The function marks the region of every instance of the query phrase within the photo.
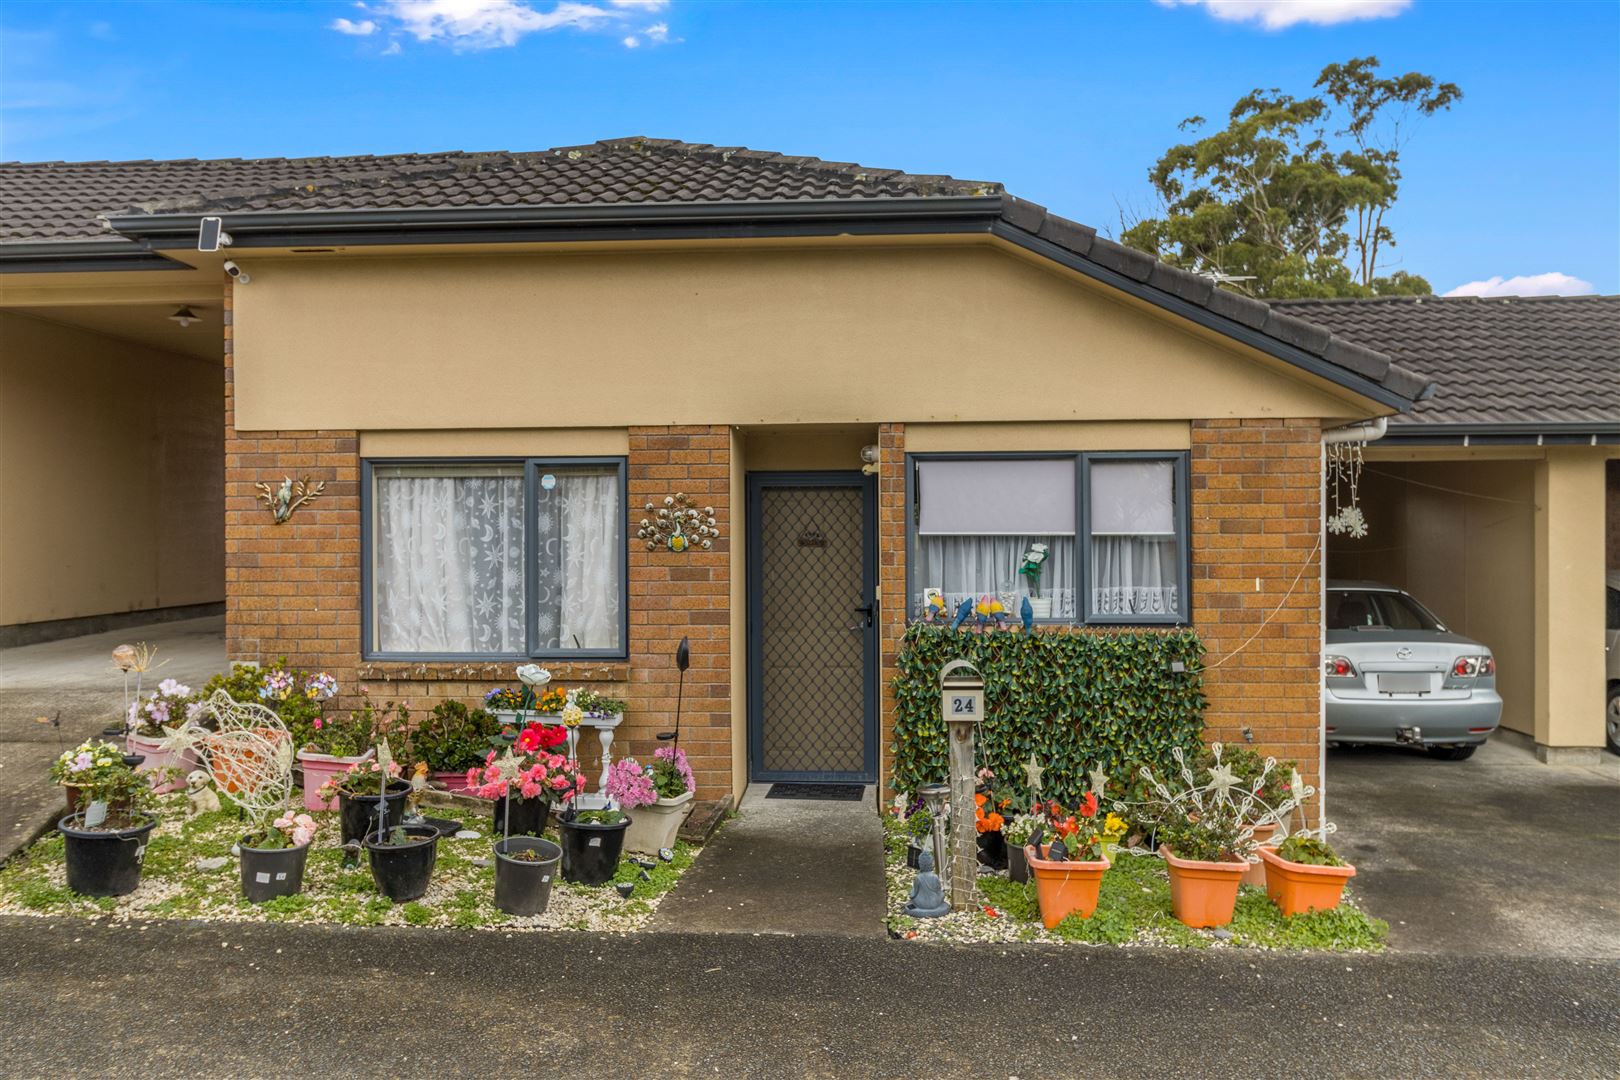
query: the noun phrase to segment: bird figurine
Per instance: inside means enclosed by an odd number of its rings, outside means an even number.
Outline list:
[[[934,590],[929,590],[925,598],[923,614],[924,622],[933,623],[937,621],[944,621],[947,616],[947,607],[942,593]]]
[[[970,597],[962,600],[957,608],[955,616],[951,624],[951,631],[957,631],[972,614],[974,609],[974,600]]]
[[[410,782],[411,791],[407,798],[408,813],[407,820],[417,820],[421,818],[419,804],[422,794],[429,790],[428,764],[424,761],[417,761],[414,766]]]
[[[1028,633],[1032,631],[1033,623],[1033,609],[1029,598],[1027,595],[1022,598],[1019,611],[1022,628],[1024,632]]]

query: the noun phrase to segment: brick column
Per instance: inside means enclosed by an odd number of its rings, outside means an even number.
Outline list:
[[[272,662],[284,655],[293,666],[333,673],[346,693],[352,690],[360,652],[360,536],[358,439],[356,431],[237,431],[234,412],[233,283],[227,278],[224,291],[225,541],[227,656],[233,660]],[[254,487],[259,481],[279,485],[284,476],[326,482],[320,498],[298,509],[287,523],[276,524]]]
[[[692,549],[678,554],[663,548],[651,551],[632,534],[629,538],[630,681],[626,743],[614,747],[648,761],[656,745],[654,734],[673,727],[678,675],[673,655],[682,636],[690,637],[691,666],[686,676],[680,741],[690,760],[701,798],[713,798],[732,790],[730,552],[733,528],[730,500],[730,429],[725,425],[630,427],[628,472],[630,520],[638,523],[648,502],[660,505],[665,497],[683,491],[700,507],[713,506],[721,534],[710,550]]]
[[[1245,727],[1252,733],[1256,750],[1297,761],[1306,783],[1319,784],[1322,587],[1320,426],[1316,420],[1223,419],[1192,422],[1191,440],[1193,620],[1208,649],[1206,677],[1208,740],[1243,744]]]
[[[893,688],[901,642],[906,629],[907,603],[905,577],[906,569],[907,519],[905,461],[905,424],[892,423],[879,426],[878,518],[879,572],[880,677],[879,769],[880,783],[888,784],[891,766],[889,751],[894,735],[896,700]],[[892,793],[883,791],[885,802]]]

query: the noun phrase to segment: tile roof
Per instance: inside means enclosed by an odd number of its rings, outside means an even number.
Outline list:
[[[121,226],[142,236],[124,215],[250,214],[287,215],[287,229],[309,211],[387,212],[522,209],[525,213],[570,206],[617,207],[723,204],[777,208],[816,204],[842,206],[881,205],[884,200],[982,200],[986,216],[996,216],[994,231],[1114,285],[1358,389],[1371,381],[1394,404],[1418,398],[1427,382],[1383,355],[1263,302],[1215,288],[1207,278],[1159,264],[1150,256],[1097,236],[1094,230],[1006,194],[1001,185],[731,147],[635,137],[533,152],[445,153],[364,157],[63,163],[0,163],[0,257],[9,244],[124,239],[102,219],[119,216]]]
[[[1272,305],[1385,354],[1438,380],[1438,389],[1431,399],[1419,403],[1396,425],[1411,428],[1444,424],[1620,424],[1620,296],[1524,297],[1398,297],[1358,300],[1279,301]]]

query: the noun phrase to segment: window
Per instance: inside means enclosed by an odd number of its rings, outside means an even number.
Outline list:
[[[939,590],[949,614],[966,598],[998,597],[1015,621],[1027,595],[1037,620],[1100,623],[1174,623],[1186,620],[1186,463],[1184,453],[990,456],[920,455],[913,458],[914,498],[909,572],[911,613],[920,614],[931,591]],[[1020,569],[1033,545],[1044,544],[1048,554],[1034,594]]]
[[[1328,593],[1326,623],[1329,630],[1361,630],[1444,631],[1445,627],[1438,618],[1407,594],[1391,592],[1333,590]]]
[[[625,635],[624,585],[626,549],[621,461],[537,461],[500,462],[369,463],[366,540],[369,605],[366,654],[383,657],[614,657],[623,655]]]

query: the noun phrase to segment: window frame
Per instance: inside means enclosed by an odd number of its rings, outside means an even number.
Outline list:
[[[1052,617],[1035,621],[1040,626],[1186,626],[1191,624],[1191,528],[1190,451],[1033,451],[927,452],[905,453],[906,555],[904,617],[908,622],[917,617],[910,605],[915,591],[913,574],[917,561],[919,501],[917,487],[917,462],[932,460],[1069,460],[1075,462],[1076,518],[1074,537],[1078,596],[1074,618]],[[1176,501],[1174,516],[1179,547],[1178,570],[1178,593],[1183,611],[1170,615],[1101,616],[1091,610],[1090,468],[1094,461],[1169,461],[1173,464]]]
[[[630,517],[627,458],[623,456],[510,457],[505,456],[437,457],[367,457],[361,460],[360,508],[361,606],[361,656],[364,661],[438,662],[569,661],[625,661],[629,653],[629,527]],[[511,653],[388,652],[375,649],[374,558],[374,466],[441,467],[521,466],[523,470],[524,528],[525,652]],[[620,645],[615,649],[548,650],[535,647],[538,636],[538,582],[532,571],[531,559],[538,546],[538,527],[534,512],[541,473],[549,469],[558,470],[581,466],[613,466],[619,481],[621,507],[621,542],[617,559],[622,591],[619,630]]]

